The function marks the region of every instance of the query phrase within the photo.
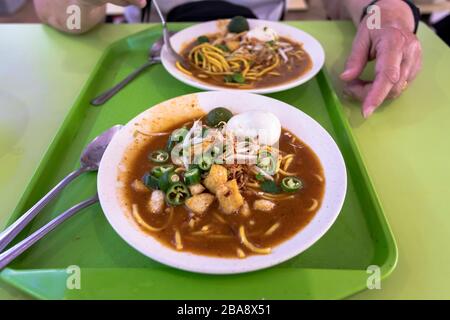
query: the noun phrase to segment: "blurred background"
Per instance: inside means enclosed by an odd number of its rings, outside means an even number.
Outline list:
[[[420,7],[422,14],[422,21],[426,23],[450,46],[450,0],[416,0],[415,3]],[[0,0],[0,23],[40,23],[39,19],[36,14],[34,9],[33,0]],[[323,6],[323,0],[286,0],[284,20],[321,20],[328,19],[326,12]],[[126,23],[125,11],[124,8],[113,5],[108,5],[107,10],[107,23]],[[154,16],[150,16],[150,21],[154,20]]]

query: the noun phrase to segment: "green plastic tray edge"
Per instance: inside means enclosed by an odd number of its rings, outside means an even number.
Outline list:
[[[372,201],[381,228],[387,244],[387,255],[385,256],[384,263],[380,266],[381,278],[384,279],[390,275],[396,267],[398,260],[398,247],[391,228],[383,212],[384,212],[380,201],[378,195],[375,190],[373,182],[369,175],[365,165],[359,148],[349,123],[343,111],[344,109],[338,97],[332,88],[331,81],[324,68],[317,76],[320,83],[321,81],[321,89],[324,97],[329,97],[333,102],[331,106],[326,101],[326,103],[329,108],[329,112],[334,114],[345,130],[346,137],[351,149],[355,150],[358,152],[353,152],[354,158],[360,170],[361,175],[367,186],[367,192]]]

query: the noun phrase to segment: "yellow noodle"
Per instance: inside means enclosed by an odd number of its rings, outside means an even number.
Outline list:
[[[173,207],[170,212],[169,217],[167,221],[163,226],[158,228],[156,227],[151,226],[146,222],[143,220],[139,213],[139,210],[137,204],[133,204],[132,207],[132,215],[136,222],[144,229],[148,231],[155,232],[159,232],[163,230],[168,226],[172,219],[173,211]]]
[[[280,168],[279,171],[280,173],[286,176],[294,176],[297,174],[293,172],[289,172],[285,171],[284,170]]]
[[[312,211],[316,210],[319,204],[319,203],[316,199],[312,199],[313,203],[312,204],[307,210],[308,212],[312,212]]]
[[[184,68],[178,60],[176,63],[176,67],[182,72],[190,76],[192,75],[192,73]]]
[[[181,235],[178,229],[176,229],[175,232],[175,246],[177,250],[182,250],[183,248],[182,240],[181,239]]]
[[[260,186],[260,184],[255,182],[248,182],[247,181],[246,186],[254,188],[259,188]]]
[[[246,238],[245,230],[244,226],[240,226],[239,229],[239,234],[242,244],[246,247],[253,252],[260,254],[268,254],[271,252],[271,248],[260,248],[255,246],[255,245],[248,241],[247,236]]]
[[[269,228],[264,234],[266,236],[273,234],[280,226],[281,224],[278,222],[276,223]]]
[[[214,218],[215,218],[220,222],[224,224],[226,224],[226,220],[219,215],[220,214],[215,213],[213,214]]]
[[[238,258],[242,258],[241,259],[246,257],[245,253],[244,252],[241,248],[237,248],[237,254]]]
[[[321,182],[323,182],[324,181],[323,177],[318,174],[314,174],[315,177]]]

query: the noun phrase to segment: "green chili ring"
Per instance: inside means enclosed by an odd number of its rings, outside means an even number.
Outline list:
[[[213,159],[211,157],[204,155],[201,157],[200,157],[197,164],[199,168],[203,171],[208,171],[211,167],[213,163]]]
[[[282,179],[281,184],[283,191],[288,192],[295,192],[303,188],[303,183],[300,179],[296,177],[290,176],[291,177],[286,177]]]
[[[171,185],[167,191],[165,196],[166,200],[166,201],[169,205],[174,206],[182,205],[190,196],[189,190],[188,189],[186,185],[182,183],[176,183],[172,185]]]
[[[142,178],[142,182],[143,182],[145,186],[151,189],[158,190],[159,188],[159,179],[150,173],[146,173]]]
[[[163,150],[156,150],[149,154],[149,159],[154,162],[157,163],[164,163],[168,161],[169,157],[169,153]]]
[[[173,171],[167,171],[160,177],[158,183],[159,189],[165,192],[167,191],[172,184],[180,182],[180,180],[181,180],[179,175]]]
[[[199,168],[195,167],[188,170],[184,173],[184,180],[187,186],[192,185],[199,183],[201,179],[201,174]]]
[[[164,165],[155,167],[151,170],[151,174],[155,177],[159,179],[166,171],[170,171],[174,170],[174,166],[172,165]]]

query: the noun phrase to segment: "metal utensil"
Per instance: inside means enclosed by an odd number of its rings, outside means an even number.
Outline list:
[[[101,94],[92,100],[91,104],[95,106],[99,106],[103,104],[107,101],[145,70],[149,67],[153,65],[161,62],[160,56],[162,47],[164,43],[164,38],[162,37],[152,45],[149,51],[148,60],[147,62],[138,68],[120,82],[110,89]]]
[[[91,171],[97,171],[102,157],[108,145],[113,137],[122,127],[121,125],[117,125],[104,132],[99,136],[97,137],[84,149],[80,159],[80,168],[70,173],[31,208],[0,234],[0,252],[5,248],[26,225],[59,193],[63,188],[77,177],[83,173]]]
[[[179,54],[175,50],[172,46],[170,41],[171,33],[169,32],[167,24],[165,19],[162,13],[156,0],[153,0],[152,4],[153,3],[160,18],[163,28],[163,33],[164,43],[167,47],[169,51],[170,54],[178,61],[179,61],[184,68],[189,68],[189,64],[184,57]]]
[[[74,215],[81,210],[97,202],[98,202],[98,195],[97,194],[91,198],[84,201],[74,206],[58,216],[26,238],[9,249],[4,252],[0,254],[0,270],[7,266],[9,263],[26,250],[43,237],[50,232],[59,225]]]

